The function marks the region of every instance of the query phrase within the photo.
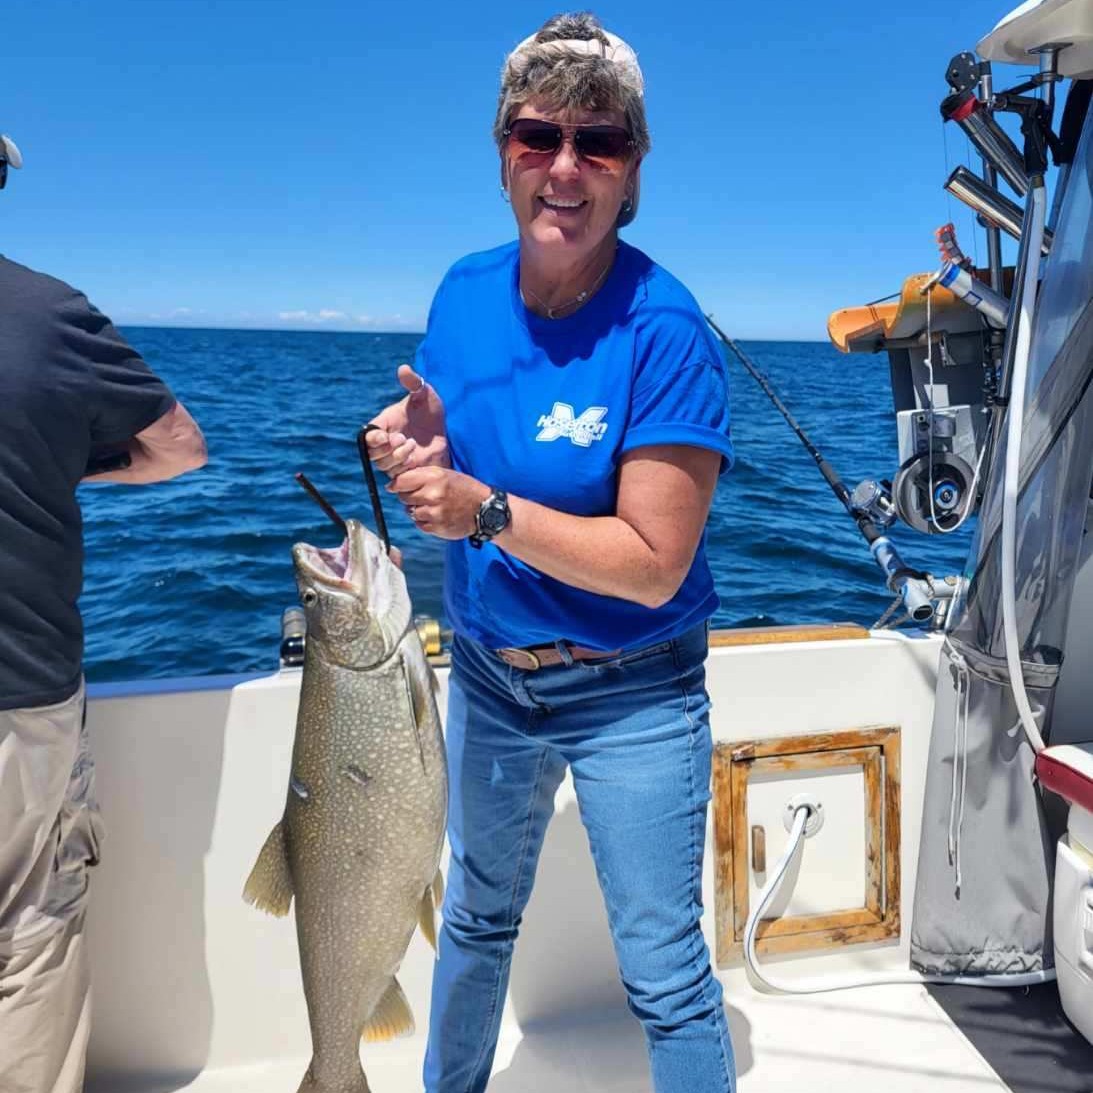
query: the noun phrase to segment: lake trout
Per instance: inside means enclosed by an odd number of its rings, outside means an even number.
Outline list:
[[[314,1054],[298,1093],[370,1093],[358,1054],[360,1040],[384,1039],[414,1031],[413,1015],[395,976],[417,923],[435,948],[435,913],[443,893],[439,867],[447,810],[446,760],[431,671],[412,621],[404,575],[387,556],[378,538],[353,519],[341,549],[326,551],[301,543],[293,547],[296,582],[309,625],[286,808],[262,849],[243,891],[245,900],[274,915],[286,915],[295,897],[297,937]]]

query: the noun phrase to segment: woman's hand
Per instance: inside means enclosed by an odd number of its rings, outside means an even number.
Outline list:
[[[431,466],[401,472],[387,487],[388,491],[397,494],[418,529],[443,539],[454,540],[467,537],[476,531],[475,517],[481,505],[490,495],[490,488],[472,477],[447,468]]]
[[[408,470],[429,466],[448,468],[450,464],[446,434],[444,406],[438,394],[408,365],[401,365],[397,374],[399,382],[410,394],[383,410],[372,422],[379,427],[366,433],[366,443],[370,458],[377,468],[393,477]]]

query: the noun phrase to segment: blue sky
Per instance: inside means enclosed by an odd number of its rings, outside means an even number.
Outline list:
[[[496,155],[490,136],[499,68],[507,51],[558,9],[553,3],[351,3],[338,0],[40,0],[6,9],[0,127],[18,141],[27,163],[0,196],[0,251],[76,284],[120,324],[421,330],[433,290],[452,260],[514,237],[511,213],[498,194]],[[950,127],[946,139],[938,112],[946,60],[973,45],[1009,10],[1007,2],[923,0],[907,5],[875,0],[688,3],[613,0],[592,8],[637,50],[644,70],[654,148],[643,166],[642,212],[625,237],[674,272],[731,334],[746,338],[823,339],[828,312],[894,292],[905,275],[936,266],[933,229],[952,218],[972,252],[971,216],[940,188],[950,168],[969,159],[965,137]],[[1011,83],[1019,70],[1006,66],[996,79]]]

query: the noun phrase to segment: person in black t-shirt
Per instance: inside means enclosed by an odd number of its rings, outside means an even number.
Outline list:
[[[90,1021],[88,975],[83,931],[89,867],[98,861],[100,822],[94,797],[93,770],[83,727],[82,628],[77,602],[82,586],[83,542],[76,488],[83,481],[146,483],[169,479],[206,463],[205,441],[197,424],[104,316],[69,285],[0,257],[0,1046],[0,1090],[26,1090],[35,1093],[80,1093]],[[0,142],[0,162],[12,146]]]

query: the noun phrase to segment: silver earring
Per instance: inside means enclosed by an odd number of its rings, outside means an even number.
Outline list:
[[[501,185],[500,190],[503,199],[506,203],[510,203],[510,198],[509,193],[506,187],[502,186]]]
[[[622,202],[621,211],[624,214],[629,214],[633,207],[633,199],[629,196]]]

